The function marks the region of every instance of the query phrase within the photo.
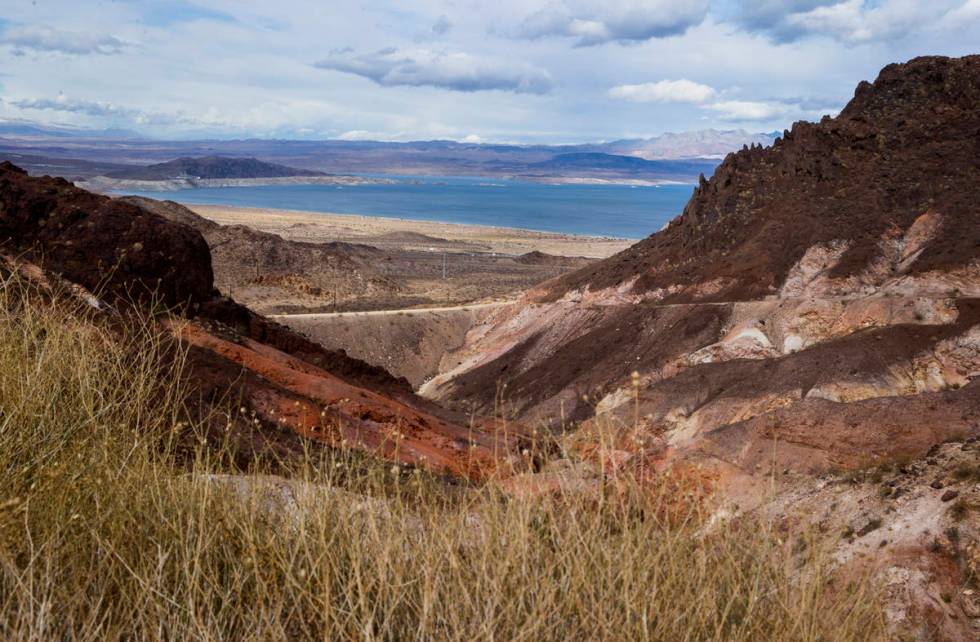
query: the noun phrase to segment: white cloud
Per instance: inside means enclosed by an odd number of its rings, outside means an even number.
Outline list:
[[[193,109],[147,110],[105,101],[94,101],[73,98],[60,93],[56,98],[0,99],[0,104],[13,107],[22,112],[50,112],[83,117],[89,122],[93,121],[103,125],[121,126],[131,128],[151,127],[158,130],[174,129],[186,131],[221,131],[254,135],[268,135],[283,131],[300,131],[297,123],[314,121],[314,117],[332,109],[328,104],[303,101],[275,102],[265,102],[248,105],[236,110],[211,107]],[[365,137],[381,138],[386,136],[380,132],[364,132]],[[323,126],[307,132],[321,135],[325,132]]]
[[[764,33],[777,42],[788,42],[810,36],[824,36],[852,45],[878,41],[888,41],[902,38],[925,25],[940,21],[949,14],[959,10],[976,0],[931,0],[924,2],[917,0],[880,0],[876,2],[861,0],[791,0],[787,3],[773,0],[743,0],[739,22],[747,29]]]
[[[134,120],[144,119],[146,115],[139,111],[117,105],[110,102],[75,100],[61,93],[56,99],[30,99],[10,100],[6,102],[19,108],[27,110],[48,111],[83,114],[96,117],[121,117]]]
[[[335,52],[325,59],[314,64],[318,68],[354,74],[371,80],[382,86],[430,86],[465,92],[493,90],[535,94],[547,93],[552,87],[551,75],[546,71],[526,63],[499,58],[479,56],[458,52],[442,52],[423,49],[406,49],[387,48],[373,53],[356,54],[348,50]]]
[[[763,122],[777,120],[785,117],[793,110],[785,104],[773,102],[734,100],[727,100],[705,105],[704,108],[718,113],[721,120],[732,122]]]
[[[953,20],[957,20],[972,21],[980,18],[980,0],[967,0],[962,6],[952,11],[948,14],[947,18]]]
[[[19,26],[6,29],[0,34],[0,43],[20,49],[76,55],[95,54],[110,55],[120,53],[126,45],[122,40],[109,35],[55,30],[44,26]]]
[[[966,33],[975,38],[977,28],[980,27],[980,0],[967,0],[961,6],[949,12],[937,23],[937,27],[941,30],[946,30],[954,32]],[[977,47],[973,47],[974,52]]]
[[[565,0],[548,6],[527,16],[518,29],[518,35],[527,38],[558,36],[574,38],[577,46],[592,46],[612,42],[638,42],[679,35],[704,21],[708,8],[708,0],[607,0],[603,2],[580,0]]]
[[[714,96],[716,92],[712,87],[684,79],[678,80],[665,80],[649,83],[620,85],[609,89],[609,95],[614,98],[635,102],[682,103],[700,104],[705,102]]]
[[[841,106],[839,101],[808,97],[771,98],[762,100],[729,98],[734,93],[744,93],[736,89],[727,89],[721,93],[710,86],[683,79],[639,84],[621,85],[611,88],[608,93],[610,97],[637,103],[678,103],[696,105],[722,122],[748,123],[777,123],[804,118],[818,118],[826,113],[837,113]]]
[[[383,132],[363,130],[348,130],[336,136],[337,140],[354,141],[388,140],[392,138],[391,134]],[[394,138],[398,138],[397,134]]]
[[[835,5],[843,0],[741,0],[737,19],[742,25],[751,30],[768,31],[777,31],[786,17],[805,13],[824,6]]]

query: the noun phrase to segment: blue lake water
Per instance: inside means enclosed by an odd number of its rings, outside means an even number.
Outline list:
[[[420,220],[513,227],[545,231],[638,239],[657,231],[682,211],[693,190],[693,185],[632,186],[616,185],[550,185],[479,178],[412,177],[393,184],[371,184],[351,186],[316,185],[274,185],[266,186],[188,189],[166,192],[132,192],[152,198],[173,200],[188,204],[212,204],[380,216]]]

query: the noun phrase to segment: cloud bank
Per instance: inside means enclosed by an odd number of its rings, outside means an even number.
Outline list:
[[[42,26],[20,26],[7,28],[0,33],[0,44],[8,45],[21,50],[31,50],[39,52],[52,52],[73,55],[99,54],[106,55],[119,54],[127,44],[113,36],[79,32],[61,31]]]
[[[309,0],[120,0],[99,3],[98,12],[79,0],[0,1],[0,119],[31,119],[83,128],[126,128],[148,136],[181,137],[275,136],[314,139],[328,137],[399,139],[444,138],[531,143],[568,143],[647,137],[669,131],[738,127],[775,130],[840,109],[860,80],[872,80],[884,65],[922,55],[959,56],[977,52],[980,0],[496,0],[492,3],[473,0],[373,0],[361,3],[322,3],[312,12]]]
[[[593,2],[578,0],[565,0],[528,15],[518,29],[518,36],[532,39],[556,36],[574,38],[577,46],[594,46],[611,42],[632,43],[679,35],[704,21],[708,11],[708,0],[692,0],[685,2],[666,0],[608,0],[604,2]]]
[[[463,92],[497,90],[525,94],[541,94],[549,92],[553,84],[550,74],[543,69],[524,63],[457,52],[439,52],[426,49],[401,50],[396,48],[386,48],[373,53],[358,54],[349,50],[338,51],[313,65],[318,68],[352,74],[369,79],[382,86],[431,86]]]
[[[706,105],[705,108],[718,113],[720,119],[727,122],[766,122],[786,117],[792,109],[785,104],[772,102],[733,100],[727,100]]]
[[[710,86],[684,79],[676,80],[664,80],[639,84],[614,86],[607,93],[612,98],[638,103],[682,103],[694,105],[712,114],[718,120],[729,123],[760,123],[803,118],[813,118],[828,113],[836,114],[842,105],[830,100],[799,97],[757,100],[722,98],[717,90]]]
[[[865,0],[743,0],[737,20],[742,27],[748,30],[765,34],[775,41],[782,43],[792,42],[807,37],[828,37],[852,46],[865,43],[901,39],[923,25],[937,21],[963,6],[963,0],[878,0],[873,2]]]
[[[446,35],[452,28],[452,23],[446,15],[442,15],[436,19],[431,28],[432,33],[439,35]]]
[[[610,97],[641,103],[647,102],[666,103],[690,103],[697,104],[704,103],[715,95],[716,91],[712,87],[683,79],[678,80],[665,80],[648,83],[619,85],[609,90]]]
[[[105,102],[88,101],[71,99],[62,94],[55,99],[40,98],[5,101],[21,109],[82,114],[95,117],[120,117],[132,120],[136,122],[142,122],[146,120],[146,116],[140,111]]]

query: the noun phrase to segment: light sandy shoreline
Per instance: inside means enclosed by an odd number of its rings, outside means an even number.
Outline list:
[[[102,193],[111,192],[116,193],[134,191],[164,192],[198,188],[244,187],[279,185],[339,185],[344,186],[374,184],[390,184],[398,181],[390,179],[370,178],[347,175],[327,175],[322,176],[271,177],[267,178],[232,178],[216,179],[182,178],[155,180],[121,179],[98,176],[85,181],[77,182],[78,186],[88,190]]]
[[[378,245],[394,245],[451,251],[482,251],[509,254],[522,254],[533,251],[564,256],[581,256],[593,258],[605,258],[634,244],[636,239],[584,236],[513,228],[357,215],[185,203],[190,209],[220,224],[243,225],[278,234],[290,240],[318,242],[340,241]],[[439,243],[440,238],[451,243]]]

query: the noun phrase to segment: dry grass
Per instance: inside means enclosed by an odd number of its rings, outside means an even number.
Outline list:
[[[299,639],[578,640],[862,640],[883,637],[877,599],[863,582],[835,582],[822,540],[805,538],[784,543],[768,525],[748,521],[708,530],[695,505],[680,509],[667,484],[588,498],[567,497],[556,501],[513,500],[490,488],[448,491],[431,479],[378,465],[365,468],[347,455],[302,462],[297,478],[288,482],[225,474],[203,450],[192,464],[176,465],[170,436],[183,415],[180,370],[150,322],[131,322],[124,333],[109,329],[70,300],[49,303],[9,281],[0,291],[0,635],[10,640],[86,639],[253,640]]]

